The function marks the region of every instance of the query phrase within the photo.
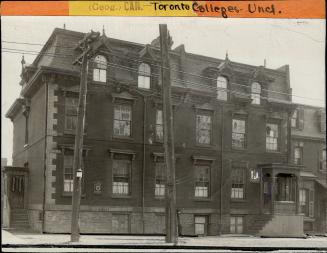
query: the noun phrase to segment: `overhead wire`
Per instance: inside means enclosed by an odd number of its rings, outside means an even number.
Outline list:
[[[43,55],[51,57],[59,57],[66,58],[75,56],[76,57],[77,55],[66,54],[50,53],[45,52],[41,53],[37,51],[18,49],[8,48],[3,48],[3,52],[13,53],[17,53],[37,55]],[[185,79],[171,78],[172,81],[183,84],[187,83],[195,85],[195,87],[201,87],[206,89],[210,88],[210,85],[207,85],[190,81]],[[301,96],[293,94],[265,89],[260,89],[270,93],[274,93],[278,94],[307,99],[319,101],[325,101],[320,99]],[[101,64],[105,63],[112,67],[119,67],[123,69],[137,73],[139,73],[138,69],[125,66],[118,64],[104,62]],[[178,70],[170,68],[171,70],[185,74],[198,77],[216,81],[216,79],[183,71]],[[218,90],[226,91],[231,93],[248,96],[250,94],[225,88],[217,87]],[[241,86],[249,89],[250,86],[236,83],[230,83],[233,85]],[[159,77],[160,75],[155,74],[151,74],[151,76]],[[264,99],[266,99],[269,97],[260,96]],[[119,56],[118,57],[124,58],[126,57]],[[161,67],[159,64],[155,66]],[[101,63],[98,61],[94,63]],[[183,86],[181,87],[190,88]],[[142,60],[138,62],[143,62]],[[127,58],[130,59],[132,58]]]

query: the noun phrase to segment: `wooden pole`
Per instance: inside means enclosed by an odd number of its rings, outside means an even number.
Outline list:
[[[162,85],[163,107],[163,120],[165,160],[167,174],[166,181],[166,243],[172,243],[177,244],[177,227],[176,222],[177,218],[176,211],[176,196],[175,173],[175,160],[174,143],[173,120],[171,97],[170,69],[169,59],[168,36],[169,36],[166,24],[159,24],[160,36],[161,57],[162,61]]]
[[[80,83],[79,98],[77,119],[77,123],[76,130],[74,151],[73,170],[73,184],[72,207],[71,234],[71,242],[79,242],[80,235],[79,222],[79,217],[81,194],[81,182],[82,178],[76,176],[79,169],[81,169],[83,152],[83,143],[85,120],[86,103],[87,87],[88,59],[87,53],[83,55],[81,70],[81,78]]]

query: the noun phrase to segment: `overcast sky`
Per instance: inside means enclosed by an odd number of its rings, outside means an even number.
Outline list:
[[[184,43],[186,51],[213,57],[224,58],[227,50],[228,50],[230,60],[253,65],[263,65],[265,58],[268,68],[277,68],[286,64],[290,64],[291,84],[294,93],[293,102],[319,106],[325,106],[325,20],[251,19],[192,18],[183,18],[103,17],[1,17],[1,22],[2,41],[23,42],[44,44],[51,34],[54,28],[66,25],[66,29],[84,32],[93,31],[102,31],[103,25],[107,36],[119,39],[143,43],[149,43],[160,34],[158,24],[166,22],[174,43],[173,48]],[[11,105],[18,96],[21,89],[19,84],[21,68],[21,54],[15,54],[2,52],[1,76],[2,80],[2,110],[1,115],[2,125],[1,134],[2,146],[1,157],[7,157],[10,165],[11,162],[13,133],[11,121],[3,117]],[[2,49],[10,48],[39,51],[42,46],[36,46],[2,43]],[[30,63],[34,60],[35,55],[25,55],[26,62]]]

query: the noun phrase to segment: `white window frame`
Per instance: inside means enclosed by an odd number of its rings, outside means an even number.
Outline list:
[[[235,234],[243,234],[244,230],[244,217],[242,216],[230,216],[230,233]]]
[[[226,77],[219,75],[217,78],[217,99],[220,100],[227,101],[228,99],[228,79]]]
[[[211,166],[209,165],[202,165],[196,164],[198,165],[194,165],[195,171],[195,177],[194,194],[195,198],[209,198],[210,196],[210,178]],[[199,170],[201,169],[206,169],[207,173],[206,172],[207,176],[206,178],[205,175],[199,175]]]
[[[261,103],[261,85],[257,82],[253,82],[251,85],[251,97],[252,101],[251,103],[256,105],[260,105]]]
[[[97,55],[94,59],[93,79],[93,81],[100,82],[106,82],[107,72],[107,60],[105,56],[101,55]]]
[[[126,159],[113,159],[112,168],[112,194],[118,196],[129,196],[131,193],[131,174],[132,162],[130,159],[124,158]],[[121,171],[121,167],[119,167],[121,163],[125,163],[128,167],[123,169],[128,173],[122,174],[115,174],[115,166],[119,166],[116,168]]]
[[[132,136],[132,104],[128,103],[116,103],[114,104],[113,113],[113,136],[116,137],[123,138],[127,138]],[[123,112],[122,110],[123,108],[128,109],[129,109],[129,119],[125,119],[123,115],[124,110]],[[125,128],[128,128],[127,133]]]
[[[149,89],[150,89],[151,81],[151,68],[149,64],[145,63],[141,63],[139,66],[138,71],[138,88]]]

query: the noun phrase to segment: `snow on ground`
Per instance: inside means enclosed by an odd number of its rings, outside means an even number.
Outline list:
[[[223,235],[225,236],[189,237],[180,237],[177,245],[198,246],[247,247],[277,247],[281,248],[286,247],[301,247],[306,248],[310,247],[315,248],[327,248],[327,237],[309,237],[305,239],[303,238],[262,238],[250,236],[235,236]],[[80,242],[75,244],[90,245],[166,245],[164,236],[129,236],[107,235],[81,235]],[[2,244],[50,244],[71,245],[69,234],[47,234],[25,233],[18,233],[14,231],[10,232],[2,230]]]

